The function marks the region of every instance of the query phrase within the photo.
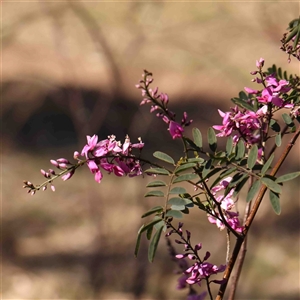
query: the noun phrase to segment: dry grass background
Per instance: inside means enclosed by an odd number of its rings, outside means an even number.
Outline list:
[[[285,55],[278,50],[280,38],[289,21],[299,16],[299,3],[292,2],[86,2],[2,2],[2,232],[2,299],[141,299],[158,300],[185,299],[185,294],[175,290],[177,276],[172,273],[177,267],[170,261],[163,239],[154,264],[148,264],[146,255],[147,242],[143,241],[140,257],[136,260],[133,254],[136,233],[142,222],[140,215],[147,209],[157,204],[157,199],[143,199],[147,178],[116,178],[106,175],[101,185],[96,184],[88,170],[79,170],[77,176],[68,182],[56,182],[56,193],[48,191],[30,197],[20,188],[24,179],[39,183],[42,179],[38,169],[49,167],[49,159],[72,156],[74,149],[80,150],[87,134],[98,133],[102,139],[108,134],[116,133],[120,139],[128,132],[133,139],[141,135],[146,143],[145,155],[150,156],[154,150],[169,151],[181,144],[172,141],[162,124],[148,113],[148,108],[139,108],[140,94],[134,87],[145,68],[154,73],[155,83],[171,97],[170,105],[180,114],[185,109],[195,121],[194,125],[205,131],[209,125],[220,123],[217,107],[226,110],[231,105],[229,100],[246,86],[254,87],[249,72],[255,69],[255,60],[262,56],[268,65],[274,63],[282,66],[291,73],[299,73],[298,63],[287,64]],[[285,186],[282,199],[282,214],[279,218],[271,212],[268,200],[264,201],[249,238],[249,248],[236,299],[299,299],[299,189],[296,180]],[[225,237],[206,221],[206,217],[195,211],[183,222],[193,233],[193,242],[203,242],[204,250],[210,249],[214,263],[222,263]],[[299,148],[294,150],[285,167],[293,171],[299,168]]]

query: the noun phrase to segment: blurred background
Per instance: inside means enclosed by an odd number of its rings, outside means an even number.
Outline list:
[[[282,35],[290,21],[299,16],[299,3],[285,2],[173,2],[31,2],[2,2],[2,234],[2,299],[103,299],[126,300],[135,299],[152,300],[185,299],[186,291],[176,291],[176,264],[169,258],[165,240],[161,240],[157,255],[153,264],[147,262],[147,241],[143,239],[138,260],[133,257],[136,234],[143,221],[139,216],[149,208],[161,204],[159,199],[142,198],[149,178],[121,178],[105,175],[101,184],[97,184],[87,168],[82,168],[69,182],[56,181],[56,192],[44,191],[31,198],[21,186],[25,179],[37,184],[44,180],[39,170],[50,168],[49,160],[61,157],[72,159],[74,150],[81,150],[88,135],[98,134],[101,139],[112,133],[121,141],[128,132],[133,143],[140,135],[145,143],[144,156],[151,159],[153,151],[159,150],[174,154],[175,160],[180,157],[181,141],[173,141],[163,122],[149,113],[149,107],[139,105],[141,98],[140,91],[133,86],[140,80],[144,68],[154,73],[153,87],[157,86],[170,97],[170,109],[178,113],[179,119],[185,110],[194,121],[193,126],[200,128],[205,136],[207,127],[221,122],[217,109],[228,110],[231,105],[230,99],[246,86],[256,88],[249,71],[255,70],[255,61],[261,57],[265,58],[267,67],[275,63],[290,73],[299,73],[299,64],[294,60],[288,65],[287,57],[279,48]],[[282,197],[282,215],[275,217],[267,198],[263,203],[250,233],[248,251],[236,299],[299,299],[299,182],[295,180],[285,185]],[[205,215],[197,210],[183,220],[186,228],[193,232],[193,243],[203,242],[203,251],[210,250],[212,263],[219,264],[224,262],[225,234],[208,223]],[[299,148],[293,150],[282,170],[299,170]],[[241,197],[238,208],[242,211],[244,202]]]

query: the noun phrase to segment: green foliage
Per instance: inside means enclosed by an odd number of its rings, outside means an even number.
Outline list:
[[[197,166],[197,163],[193,162],[189,162],[181,164],[177,169],[176,167],[175,174],[177,174],[183,171]]]
[[[156,187],[167,186],[167,184],[165,182],[157,180],[158,181],[153,181],[147,184],[146,187]]]
[[[158,228],[152,239],[149,246],[148,253],[148,258],[149,262],[153,262],[156,252],[161,235],[162,231],[164,227],[164,225],[161,225],[159,229]]]
[[[299,176],[300,175],[300,171],[297,172],[289,173],[281,176],[276,179],[276,183],[280,183],[288,181],[293,179]]]
[[[182,187],[175,187],[171,189],[169,193],[170,194],[182,194],[186,193],[186,189]]]
[[[209,129],[208,127],[207,140],[208,138],[209,148],[214,152],[215,152],[217,148],[217,140],[216,135],[214,129],[210,127]]]
[[[274,211],[277,215],[280,215],[281,211],[280,202],[279,194],[270,190],[269,193],[269,197],[272,207]]]
[[[170,175],[170,172],[163,168],[152,168],[145,170],[145,173],[148,174],[165,175]]]
[[[271,190],[276,193],[281,193],[281,186],[272,179],[269,177],[263,177],[262,179],[261,177],[261,182],[265,185]]]
[[[197,128],[193,128],[192,134],[193,132],[193,138],[195,145],[199,147],[200,148],[202,148],[202,135],[199,129]]]
[[[198,178],[198,175],[194,173],[187,173],[189,174],[184,174],[177,177],[173,182],[174,183],[176,183],[184,181],[188,181]]]
[[[271,165],[274,158],[274,154],[272,154],[266,162],[262,168],[261,173],[263,175],[265,175],[266,171],[267,172]]]
[[[153,191],[148,192],[143,196],[146,197],[164,197],[164,193],[161,191],[157,190],[153,190]]]
[[[162,213],[163,211],[163,207],[161,206],[156,206],[154,207],[142,215],[142,219],[143,218],[155,213],[157,214],[158,213]]]
[[[171,157],[165,153],[158,151],[157,151],[153,153],[153,156],[161,160],[171,164],[174,165],[175,165],[175,163],[172,157]]]
[[[247,164],[249,169],[252,170],[256,163],[258,155],[258,148],[256,144],[254,145],[253,145],[249,151],[248,155]]]
[[[255,181],[252,185],[249,190],[246,198],[246,202],[250,202],[254,197],[254,196],[258,191],[261,185],[261,183],[258,179],[257,181]]]

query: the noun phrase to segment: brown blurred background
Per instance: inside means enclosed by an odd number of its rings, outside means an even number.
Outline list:
[[[136,234],[143,221],[139,217],[145,210],[160,203],[159,199],[143,199],[147,178],[118,178],[106,175],[99,186],[86,168],[82,168],[69,182],[56,181],[56,192],[47,191],[31,197],[21,188],[24,179],[40,184],[43,179],[38,170],[50,168],[49,160],[61,157],[72,159],[73,150],[81,150],[87,134],[97,133],[102,140],[109,134],[115,134],[121,141],[128,132],[133,142],[140,136],[146,144],[144,155],[150,158],[154,150],[165,151],[179,158],[180,142],[172,140],[163,122],[149,114],[149,107],[139,107],[140,93],[134,86],[140,79],[144,68],[154,73],[154,85],[170,95],[170,109],[178,113],[187,112],[204,134],[208,126],[221,123],[217,108],[227,110],[231,104],[230,99],[246,86],[255,88],[249,72],[255,69],[255,60],[264,57],[268,66],[275,63],[292,73],[299,73],[299,65],[294,61],[287,65],[287,57],[279,50],[281,37],[289,22],[299,16],[299,3],[284,2],[177,2],[29,2],[2,2],[2,255],[2,299],[147,299],[152,300],[185,299],[185,291],[176,292],[176,265],[169,259],[163,238],[154,265],[147,262],[147,241],[143,241],[138,259],[133,256]],[[299,299],[299,180],[285,185],[282,197],[282,214],[278,217],[272,212],[267,198],[263,203],[250,235],[247,257],[236,299]],[[193,243],[203,242],[204,251],[211,250],[211,261],[217,264],[224,262],[225,233],[208,224],[206,216],[195,210],[185,222],[185,227],[193,232]],[[299,152],[295,148],[283,168],[292,171],[299,169]],[[243,204],[242,198],[239,205],[242,212]]]

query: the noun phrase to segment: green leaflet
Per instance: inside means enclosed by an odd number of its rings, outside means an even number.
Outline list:
[[[170,194],[182,194],[186,193],[186,189],[182,187],[175,187],[171,189],[169,193]]]
[[[193,162],[188,162],[190,163],[185,163],[181,165],[175,170],[175,174],[179,173],[183,171],[194,167],[197,166],[197,163]]]
[[[283,113],[282,116],[282,118],[286,124],[290,127],[293,127],[294,125],[293,121],[289,115],[285,113]]]
[[[156,187],[167,186],[167,184],[165,182],[161,181],[153,181],[149,183],[145,186],[148,187]]]
[[[266,162],[263,167],[261,171],[261,174],[264,175],[265,175],[265,174],[268,170],[271,165],[272,162],[274,158],[274,154],[272,154]]]
[[[156,232],[153,237],[150,243],[148,251],[148,261],[152,263],[154,259],[158,245],[164,225],[162,225]]]
[[[163,207],[161,206],[157,206],[152,208],[151,209],[142,215],[141,218],[143,218],[155,213],[161,212],[163,211]]]
[[[145,197],[164,197],[164,193],[163,192],[158,190],[154,190],[154,191],[147,192],[144,196]]]
[[[279,132],[275,137],[275,143],[277,147],[280,147],[281,145],[282,140],[281,137],[281,133]]]
[[[161,160],[171,164],[174,165],[175,165],[175,163],[172,157],[171,157],[165,153],[158,151],[157,151],[153,153],[153,156]]]
[[[195,145],[196,145],[200,148],[202,148],[202,135],[199,129],[197,128],[193,128],[192,132],[193,134],[193,138]]]
[[[288,181],[293,179],[299,176],[300,175],[300,171],[297,172],[289,173],[281,176],[276,179],[275,181],[276,183],[280,183]]]
[[[273,180],[267,177],[264,177],[260,179],[263,184],[265,185],[271,190],[276,193],[281,193],[281,186]]]
[[[258,152],[258,148],[256,144],[252,146],[250,150],[248,155],[247,164],[249,169],[252,170],[252,169],[255,165],[257,160]]]
[[[228,157],[232,152],[233,148],[233,140],[232,136],[229,136],[226,143],[226,151]]]
[[[217,140],[216,135],[214,129],[210,127],[209,129],[208,127],[207,137],[210,149],[214,152],[216,151],[217,147]]]
[[[169,171],[165,170],[167,169],[159,168],[149,168],[151,169],[147,169],[147,170],[143,172],[146,173],[150,174],[165,175],[170,175]]]
[[[237,144],[236,149],[236,155],[235,160],[240,160],[244,157],[245,153],[245,144],[243,140],[241,138]]]
[[[176,210],[169,210],[166,215],[166,216],[176,218],[182,218],[183,216],[181,212]]]
[[[278,193],[276,193],[270,190],[269,193],[269,197],[272,207],[274,211],[277,215],[280,215],[281,211],[280,203],[280,199]]]
[[[185,181],[192,180],[198,178],[198,175],[193,173],[187,173],[189,174],[184,174],[177,177],[173,182],[174,183]]]
[[[259,189],[261,185],[261,183],[258,179],[257,181],[255,181],[252,185],[249,190],[246,198],[246,202],[250,202],[252,200]]]

